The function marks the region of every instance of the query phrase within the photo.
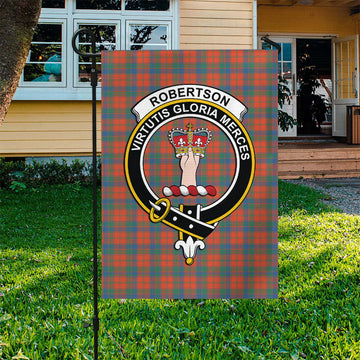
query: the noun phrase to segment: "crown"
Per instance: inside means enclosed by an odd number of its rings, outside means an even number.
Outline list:
[[[188,153],[188,149],[191,147],[194,154],[199,156],[204,157],[206,148],[210,141],[212,137],[211,131],[203,128],[192,131],[192,124],[190,123],[187,125],[188,131],[179,128],[173,129],[168,133],[169,140],[174,147],[176,156],[178,158]]]

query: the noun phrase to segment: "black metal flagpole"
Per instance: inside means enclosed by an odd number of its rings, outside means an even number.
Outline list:
[[[88,29],[84,28],[76,31],[73,36],[72,41],[72,45],[73,49],[78,55],[91,58],[91,75],[92,97],[92,154],[93,180],[92,178],[93,186],[93,295],[94,299],[93,303],[94,307],[93,319],[94,343],[94,360],[98,360],[98,337],[99,327],[98,304],[98,270],[97,247],[97,148],[96,105],[96,94],[97,80],[96,61],[96,57],[101,55],[100,53],[96,53],[96,42],[94,33]],[[82,52],[76,45],[76,38],[82,34],[86,34],[89,36],[91,44],[91,53]]]

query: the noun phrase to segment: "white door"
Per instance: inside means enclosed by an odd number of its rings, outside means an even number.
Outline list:
[[[334,90],[333,113],[333,123],[332,128],[333,136],[346,136],[346,105],[359,105],[359,48],[358,44],[359,40],[358,35],[349,37],[333,39],[333,82]]]
[[[289,37],[275,37],[269,36],[268,38],[273,41],[277,43],[281,46],[281,51],[278,57],[278,74],[280,75],[288,82],[286,86],[290,89],[292,96],[290,104],[285,104],[281,110],[287,113],[294,118],[296,118],[296,39]],[[297,128],[295,125],[294,127],[285,132],[278,128],[278,137],[297,137]],[[260,40],[259,49],[267,49],[276,50],[276,48],[262,40]]]

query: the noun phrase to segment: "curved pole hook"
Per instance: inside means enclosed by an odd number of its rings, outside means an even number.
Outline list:
[[[96,59],[97,56],[101,56],[101,53],[96,53],[96,44],[95,35],[91,30],[86,28],[81,28],[83,29],[78,29],[74,34],[72,38],[72,45],[74,52],[81,56],[86,57],[90,57],[92,61],[91,62],[91,84],[93,87],[93,92],[96,87],[97,83]],[[92,52],[90,53],[84,52],[80,50],[77,46],[76,42],[76,38],[80,36],[82,34],[86,34],[89,36],[91,43],[91,48]],[[95,96],[95,101],[96,99],[96,93]]]
[[[85,28],[81,28],[83,29],[78,29],[74,34],[72,38],[72,46],[75,53],[82,56],[92,57],[101,56],[101,53],[96,53],[96,42],[94,33],[90,30]],[[90,38],[92,50],[92,53],[82,52],[77,46],[76,42],[76,38],[80,36],[82,34],[87,34]]]
[[[261,40],[273,46],[277,49],[278,53],[282,52],[281,51],[281,47],[280,44],[277,43],[268,38],[269,37],[263,36],[265,37],[261,37]]]

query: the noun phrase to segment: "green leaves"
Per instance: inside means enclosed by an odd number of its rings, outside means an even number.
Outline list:
[[[278,102],[280,109],[278,110],[278,123],[282,131],[287,131],[291,128],[292,128],[297,125],[297,121],[291,116],[287,113],[282,110],[283,106],[291,103],[291,98],[292,96],[291,91],[288,87],[288,81],[279,75],[278,78]]]
[[[26,185],[23,183],[19,181],[14,180],[11,182],[10,189],[13,191],[18,192],[26,189]]]

